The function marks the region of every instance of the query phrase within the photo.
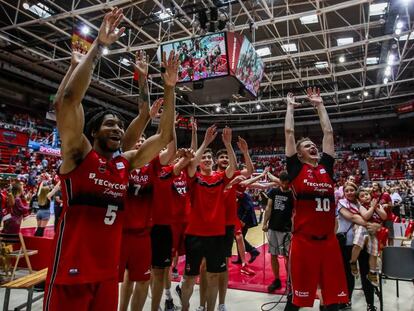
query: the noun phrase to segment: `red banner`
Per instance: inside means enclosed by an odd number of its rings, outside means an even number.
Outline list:
[[[414,111],[414,102],[412,102],[410,103],[401,105],[397,107],[397,113],[401,114],[402,113],[406,113]]]
[[[11,130],[1,129],[0,130],[0,143],[12,145],[15,145],[27,147],[29,139],[29,135],[26,133]]]

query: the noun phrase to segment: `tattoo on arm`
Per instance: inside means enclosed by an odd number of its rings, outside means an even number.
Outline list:
[[[139,95],[141,100],[145,102],[148,102],[149,100],[148,87],[147,83],[144,83],[139,85]]]

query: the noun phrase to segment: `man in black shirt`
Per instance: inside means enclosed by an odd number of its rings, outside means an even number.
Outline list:
[[[263,231],[268,233],[269,251],[271,254],[271,260],[272,270],[274,274],[274,280],[268,287],[268,292],[272,292],[281,288],[281,282],[279,276],[279,270],[278,255],[284,256],[286,264],[289,251],[290,237],[292,222],[293,196],[291,191],[289,188],[289,178],[287,172],[281,172],[279,176],[280,182],[280,186],[276,188],[271,189],[268,194],[269,199],[268,202],[264,217],[263,227]]]

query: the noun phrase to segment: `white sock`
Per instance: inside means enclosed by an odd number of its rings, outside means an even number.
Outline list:
[[[170,289],[165,289],[165,293],[167,300],[171,300],[172,299],[172,295],[171,294]]]

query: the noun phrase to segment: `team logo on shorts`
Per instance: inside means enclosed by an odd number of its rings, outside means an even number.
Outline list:
[[[294,291],[296,296],[301,297],[309,297],[309,292],[304,292],[296,290]]]
[[[69,268],[69,273],[70,275],[74,275],[79,274],[79,270],[76,268],[71,268],[70,270]]]

